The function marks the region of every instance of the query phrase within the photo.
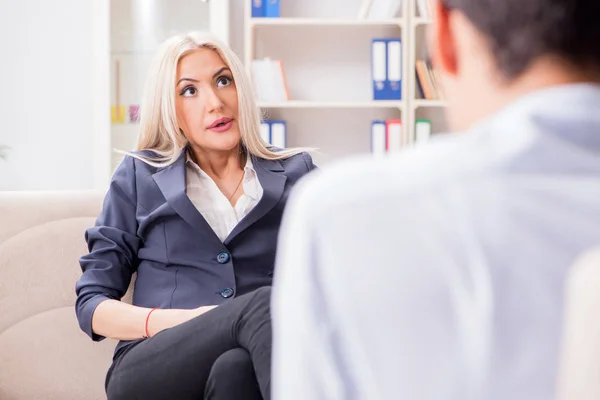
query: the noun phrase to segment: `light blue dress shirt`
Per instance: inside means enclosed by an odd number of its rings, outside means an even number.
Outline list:
[[[600,242],[600,86],[577,84],[548,88],[523,97],[463,134],[441,135],[430,143],[380,160],[357,156],[311,174],[298,184],[287,207],[280,236],[273,293],[273,398],[277,400],[373,400],[396,399],[425,400],[548,400],[554,397],[562,325],[564,278],[576,256]]]

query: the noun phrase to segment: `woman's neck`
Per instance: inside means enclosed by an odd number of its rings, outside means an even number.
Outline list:
[[[194,148],[190,148],[190,153],[193,159],[200,168],[213,179],[223,180],[238,174],[240,170],[243,170],[243,166],[242,162],[246,160],[239,147],[237,147],[228,152],[203,151],[200,149]]]

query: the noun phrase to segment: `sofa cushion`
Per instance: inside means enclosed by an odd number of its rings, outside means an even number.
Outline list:
[[[0,192],[0,215],[2,223],[0,227],[0,243],[24,230],[53,221],[57,221],[69,218],[82,217],[89,217],[96,218],[100,212],[104,195],[103,191],[17,191],[13,192]]]
[[[0,192],[0,400],[105,399],[104,383],[116,342],[108,339],[96,344],[79,329],[74,309],[76,280],[82,275],[78,260],[87,250],[84,238],[85,230],[93,225],[101,209],[104,193],[97,191],[59,191],[55,192]],[[125,300],[131,301],[133,281]]]
[[[0,281],[0,309],[3,315],[0,319],[0,332],[14,324],[40,312],[55,308],[75,304],[75,283],[82,273],[77,259],[87,251],[84,235],[86,228],[94,225],[94,217],[78,217],[58,220],[31,227],[20,232],[0,243],[0,262],[2,279]],[[75,310],[70,310],[75,316]]]
[[[42,312],[17,323],[0,334],[0,400],[34,400],[38,399],[49,400],[84,400],[106,399],[104,388],[105,375],[111,362],[115,341],[108,339],[95,344],[79,329],[73,307],[68,306]]]

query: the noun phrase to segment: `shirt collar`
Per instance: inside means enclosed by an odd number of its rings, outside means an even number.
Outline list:
[[[243,183],[244,193],[248,196],[253,200],[257,200],[259,196],[258,184],[258,178],[251,159],[252,158],[249,153],[246,158],[246,164],[244,168],[245,174],[243,179]]]
[[[258,199],[259,191],[257,187],[257,174],[252,162],[252,158],[249,153],[246,158],[246,162],[244,168],[244,172],[243,185],[245,194],[250,197],[254,200]],[[201,177],[211,179],[194,161],[191,157],[188,149],[186,152],[186,164],[193,169],[198,172]]]
[[[545,137],[554,136],[561,140],[586,149],[596,151],[600,150],[600,137],[597,133],[600,123],[600,116],[596,111],[597,105],[600,101],[600,85],[588,83],[575,83],[554,86],[538,90],[523,96],[472,127],[470,131],[478,131],[482,132],[491,131],[498,140],[512,146],[516,145],[530,139],[523,132],[537,133]]]

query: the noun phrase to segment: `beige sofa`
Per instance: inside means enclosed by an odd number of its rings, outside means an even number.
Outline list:
[[[105,399],[104,378],[111,361],[115,341],[108,339],[95,344],[79,329],[74,310],[75,295],[74,290],[75,282],[81,274],[78,258],[87,251],[84,239],[84,230],[93,224],[101,208],[103,192],[0,192],[0,400],[88,400]],[[567,297],[565,339],[560,373],[559,400],[583,400],[600,399],[600,277],[600,249],[588,253],[575,264],[571,278],[567,284]],[[124,301],[130,301],[132,291],[131,286]]]
[[[104,378],[111,361],[115,342],[108,339],[100,343],[94,343],[79,328],[74,312],[75,282],[81,273],[77,258],[87,251],[84,236],[85,229],[93,224],[101,209],[103,192],[0,192],[0,400],[84,400],[105,399]]]

